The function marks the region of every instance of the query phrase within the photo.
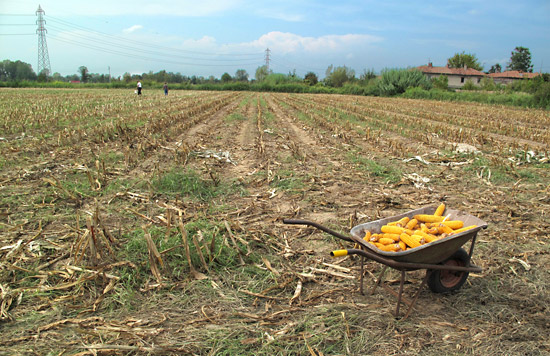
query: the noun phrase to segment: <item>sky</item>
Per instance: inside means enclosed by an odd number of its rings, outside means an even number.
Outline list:
[[[400,0],[396,1],[364,0],[274,0],[270,1],[222,0],[87,0],[0,0],[0,60],[19,60],[31,64],[36,72],[38,65],[37,11],[39,4],[45,13],[46,39],[52,74],[56,72],[64,76],[79,73],[79,67],[86,66],[90,73],[109,74],[117,78],[125,73],[138,74],[164,70],[189,76],[219,77],[226,72],[234,76],[237,70],[244,69],[252,80],[258,67],[268,64],[272,72],[287,74],[295,71],[300,77],[312,71],[323,79],[328,66],[345,66],[355,71],[357,77],[366,71],[380,72],[385,69],[415,67],[432,62],[434,66],[444,66],[450,57],[461,52],[475,55],[485,71],[498,62],[503,68],[509,63],[512,51],[519,46],[530,49],[534,71],[550,72],[550,0],[487,0],[483,1],[465,0]]]

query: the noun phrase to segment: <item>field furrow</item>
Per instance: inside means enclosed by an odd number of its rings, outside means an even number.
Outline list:
[[[170,96],[147,92],[140,98],[121,90],[38,90],[0,89],[0,105],[0,354],[37,354],[290,355],[312,354],[385,355],[542,355],[550,353],[547,337],[550,309],[548,232],[550,225],[549,112],[486,105],[370,97],[274,93],[170,91]],[[359,224],[441,202],[487,221],[489,228],[479,233],[472,260],[483,272],[470,274],[463,288],[451,294],[437,294],[423,289],[409,318],[394,318],[396,288],[401,274],[396,270],[388,271],[381,286],[371,295],[359,294],[360,257],[330,258],[330,251],[354,246],[313,228],[282,224],[284,218],[309,219],[342,233]],[[408,271],[403,295],[410,301],[424,278],[425,270]],[[384,265],[365,259],[364,281],[368,291]]]

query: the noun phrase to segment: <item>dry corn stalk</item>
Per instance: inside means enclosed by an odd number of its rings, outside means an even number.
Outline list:
[[[238,253],[239,260],[241,265],[245,265],[245,263],[242,257],[243,253],[244,254],[242,250],[239,247],[237,243],[229,225],[227,222],[228,221],[224,221],[225,226],[231,240],[233,244],[235,249]]]
[[[199,280],[208,278],[207,276],[197,271],[193,266],[190,254],[188,239],[187,233],[182,220],[181,216],[179,216],[178,220],[178,224],[182,237],[183,242],[191,273],[195,279],[199,279]]]
[[[161,284],[162,282],[162,277],[160,272],[159,265],[164,268],[164,264],[162,258],[162,257],[158,251],[154,242],[150,234],[147,229],[147,226],[142,226],[144,232],[144,236],[146,240],[149,254],[149,259],[151,271],[155,277],[158,283]]]
[[[208,266],[206,262],[201,248],[195,235],[193,235],[192,238],[194,244],[204,268],[208,273],[209,271]]]

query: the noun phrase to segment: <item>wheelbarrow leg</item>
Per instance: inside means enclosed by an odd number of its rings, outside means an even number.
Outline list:
[[[384,266],[382,270],[379,275],[379,276],[370,292],[370,295],[373,295],[377,286],[381,283],[383,276],[385,273],[388,267],[389,266],[385,265]]]
[[[405,315],[402,320],[406,319],[409,315],[419,296],[422,290],[427,283],[428,277],[429,279],[430,272],[427,272],[422,282],[407,311]]]
[[[396,319],[399,315],[399,312],[402,296],[404,286],[405,276],[405,270],[402,270],[401,273],[400,287],[399,288],[398,298],[395,314]]]
[[[364,256],[361,255],[361,259],[360,278],[360,294],[363,295],[364,295],[363,287],[364,271]]]

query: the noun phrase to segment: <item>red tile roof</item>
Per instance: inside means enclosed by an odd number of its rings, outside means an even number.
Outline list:
[[[540,75],[540,73],[529,73],[513,70],[515,71],[507,71],[499,73],[492,73],[488,74],[489,77],[494,78],[500,78],[521,79],[531,79],[536,77]]]
[[[417,67],[417,68],[424,73],[435,74],[457,75],[472,76],[485,76],[485,73],[479,71],[472,68],[451,68],[446,66],[444,67],[435,67],[430,65],[421,66]]]

